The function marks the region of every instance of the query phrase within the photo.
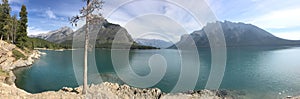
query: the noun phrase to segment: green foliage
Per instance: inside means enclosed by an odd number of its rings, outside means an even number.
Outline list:
[[[22,5],[21,12],[19,14],[20,17],[18,30],[17,37],[17,46],[21,48],[27,47],[31,48],[29,47],[33,47],[29,45],[31,45],[30,42],[26,42],[28,41],[27,32],[27,22],[28,24],[27,13],[26,6],[24,5]]]
[[[146,46],[137,44],[138,43],[133,43],[131,47],[131,49],[160,49],[155,47],[150,46]]]
[[[26,48],[31,48],[31,46],[29,45],[31,45],[29,41],[28,42],[28,37],[26,36],[19,36],[17,39],[16,45],[20,48],[24,49],[24,48],[28,47]]]
[[[1,40],[7,38],[5,39],[9,39],[9,32],[10,26],[9,28],[10,22],[10,13],[11,9],[9,5],[8,0],[2,0],[3,3],[1,4],[0,9],[0,14],[1,12],[0,17],[0,30]]]
[[[60,44],[53,43],[42,39],[36,38],[29,38],[29,42],[31,42],[31,44],[27,46],[31,46],[31,48],[40,48],[55,49],[59,49],[64,48],[66,47]]]
[[[27,31],[27,23],[28,23],[26,7],[25,5],[22,5],[21,11],[19,15],[20,16],[20,20],[18,20],[17,15],[11,16],[10,14],[11,8],[8,2],[8,0],[2,0],[2,4],[0,6],[0,34],[1,40],[5,39],[7,42],[11,42],[17,45],[18,47],[23,48],[30,48],[32,47],[29,41],[28,43]]]
[[[34,38],[29,38],[27,35],[27,30],[28,24],[27,26],[28,20],[27,15],[28,13],[25,5],[22,5],[21,10],[19,14],[20,19],[18,21],[17,15],[11,16],[10,15],[11,8],[10,7],[8,3],[8,0],[2,0],[3,4],[0,5],[0,37],[5,39],[6,38],[8,42],[11,42],[15,44],[20,48],[23,49],[27,49],[31,50],[35,48],[44,48],[53,49],[66,48],[69,46],[64,46],[57,44],[49,42],[45,40]],[[21,54],[16,51],[14,51],[14,54],[16,54],[16,57],[21,58],[23,54]]]
[[[17,60],[23,58],[21,59],[26,59],[27,57],[19,51],[15,49],[12,51],[13,55],[16,59]]]

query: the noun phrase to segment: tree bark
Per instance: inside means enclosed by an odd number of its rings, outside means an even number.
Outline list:
[[[9,36],[11,35],[9,34],[7,34],[7,39],[8,43],[10,40]]]
[[[87,85],[88,81],[87,83],[88,79],[87,76],[88,66],[88,62],[87,64],[88,58],[87,60],[88,56],[88,49],[89,37],[88,32],[89,34],[89,13],[88,12],[87,14],[86,19],[86,27],[85,36],[85,40],[84,55],[84,66],[83,70],[84,68],[83,77],[83,89],[82,94],[86,94],[87,92]],[[87,0],[87,8],[86,11],[87,9],[87,13],[88,11],[90,7],[89,6],[90,0]]]

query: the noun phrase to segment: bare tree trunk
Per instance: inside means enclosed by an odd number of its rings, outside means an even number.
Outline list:
[[[15,38],[16,30],[16,26],[15,19],[13,19],[12,32],[12,43],[15,44]]]
[[[88,84],[87,80],[88,81],[87,75],[88,63],[87,64],[88,59],[87,61],[88,55],[88,49],[89,37],[88,33],[89,33],[89,12],[86,17],[86,26],[85,37],[85,41],[84,56],[84,65],[83,80],[83,89],[82,94],[86,94],[87,92],[87,82]],[[89,6],[90,0],[87,0],[87,11],[90,7]]]
[[[11,34],[7,34],[7,41],[10,42],[10,37],[9,39],[10,35]]]
[[[12,39],[12,43],[14,44],[14,36],[15,30],[13,25]]]
[[[15,25],[16,21],[15,23],[14,21],[14,30],[12,38],[13,36],[12,40],[13,38],[13,44],[17,43],[16,42],[17,29],[16,27],[18,26]]]
[[[11,41],[10,41],[13,45],[14,43],[14,25],[11,26],[10,38],[11,36]],[[13,24],[14,24],[14,23],[13,22]]]

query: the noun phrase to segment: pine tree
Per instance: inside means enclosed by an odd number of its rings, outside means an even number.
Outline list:
[[[9,32],[9,27],[10,13],[11,9],[9,5],[8,0],[2,0],[3,5],[2,3],[1,5],[1,9],[0,24],[1,22],[0,28],[1,32],[0,30],[1,40],[5,38],[7,38],[9,41],[9,35],[8,30]]]
[[[3,29],[4,31],[4,36],[8,41],[9,39],[9,33],[10,25],[9,27],[10,23],[10,16],[11,18],[10,13],[11,9],[9,4],[8,1],[9,0],[2,0],[3,4],[2,3],[3,11],[4,25]]]
[[[11,16],[9,16],[5,19],[5,23],[3,29],[5,31],[4,34],[5,34],[4,36],[8,42],[9,40],[10,42],[10,36],[12,32],[12,21]]]
[[[27,25],[28,21],[27,17],[28,11],[27,13],[26,6],[24,5],[22,5],[21,12],[19,14],[20,18],[19,23],[17,37],[17,45],[22,48],[25,47],[25,43],[26,43],[28,39],[27,34]]]

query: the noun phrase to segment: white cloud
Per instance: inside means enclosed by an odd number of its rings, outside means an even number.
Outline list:
[[[190,33],[196,30],[200,30],[202,28],[202,24],[205,23],[203,20],[207,21],[206,19],[209,15],[203,12],[206,12],[206,10],[200,11],[202,13],[192,13],[195,14],[201,14],[201,19],[198,20],[203,21],[203,23],[198,24],[195,20],[194,18],[189,11],[186,11],[184,6],[182,5],[178,5],[171,3],[168,1],[157,1],[149,0],[135,1],[122,6],[114,12],[108,12],[113,9],[112,4],[116,7],[118,7],[119,6],[111,2],[114,0],[108,2],[107,0],[108,4],[104,5],[105,9],[104,15],[110,22],[120,24],[120,25],[125,27],[133,37],[133,38],[137,38],[139,34],[147,32],[163,33],[167,33],[168,35],[172,35],[172,38],[176,38],[175,39],[171,41],[178,41],[181,35],[186,33]],[[181,28],[186,31],[179,31],[177,27],[181,27]],[[187,2],[189,3],[184,5],[188,5],[192,6],[196,4],[191,4],[191,2]],[[202,2],[201,5],[197,4],[197,6],[202,6]],[[150,17],[146,15],[150,15],[152,17]],[[126,25],[130,24],[130,26],[126,26]],[[164,16],[165,18],[161,17]],[[111,15],[108,14],[110,13]],[[156,16],[159,15],[161,16]],[[147,17],[142,17],[145,16]],[[172,21],[174,22],[169,22]]]
[[[255,18],[252,20],[248,22],[256,25],[262,28],[267,29],[281,29],[285,28],[300,27],[300,23],[299,25],[300,19],[300,8],[295,8],[297,9],[289,9],[273,11],[260,16]]]
[[[51,30],[45,30],[38,28],[33,27],[29,27],[27,28],[28,34],[29,35],[37,35],[43,33],[47,33]]]
[[[22,4],[26,1],[24,0],[8,0],[10,4],[11,3],[15,3]]]
[[[170,18],[162,15],[158,15],[152,14],[153,15],[148,15],[137,17],[136,19],[129,22],[125,25],[125,27],[130,34],[135,38],[142,38],[147,35],[153,38],[160,39],[157,37],[164,38],[165,38],[171,41],[175,42],[179,41],[180,37],[182,34],[186,34],[188,33],[180,23],[178,23]]]
[[[21,11],[21,7],[19,6],[12,5],[10,6],[12,10],[12,11],[19,12]]]
[[[52,19],[56,19],[57,17],[54,13],[49,7],[47,11],[46,9],[46,12],[45,12],[48,17]]]

